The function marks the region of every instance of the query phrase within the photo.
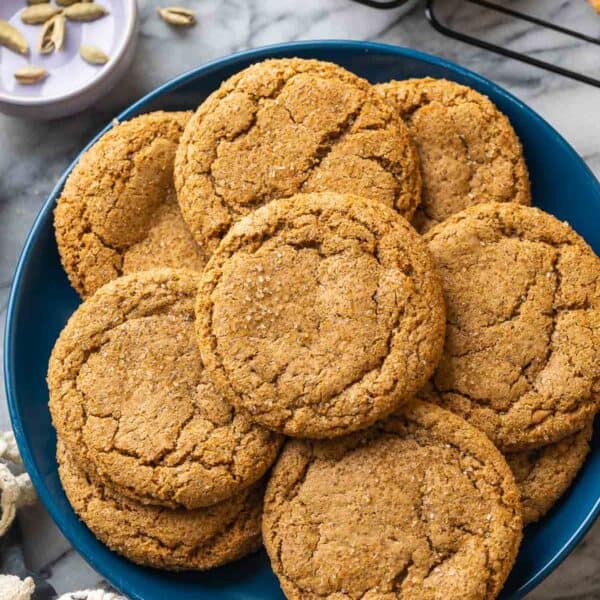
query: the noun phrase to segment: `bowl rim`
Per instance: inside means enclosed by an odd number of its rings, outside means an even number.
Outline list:
[[[116,118],[117,123],[135,115],[140,108],[169,91],[221,68],[226,67],[244,59],[264,60],[279,52],[290,54],[298,50],[308,50],[334,48],[365,52],[374,51],[396,56],[407,57],[440,67],[490,88],[499,96],[515,105],[526,114],[528,118],[549,131],[559,145],[581,163],[584,171],[591,178],[600,196],[600,183],[589,167],[576,151],[556,129],[526,104],[494,82],[454,62],[423,52],[401,46],[368,41],[324,39],[273,44],[234,53],[215,59],[182,74],[157,87],[123,110]],[[114,118],[92,138],[65,170],[40,209],[29,231],[14,272],[7,308],[4,342],[4,375],[6,396],[11,422],[22,459],[40,499],[56,524],[69,541],[77,538],[59,513],[34,462],[33,454],[25,434],[17,404],[15,375],[12,366],[15,361],[14,350],[14,316],[20,304],[22,275],[34,242],[39,234],[41,224],[52,210],[66,179],[83,153],[116,123]],[[522,598],[539,584],[562,563],[590,528],[600,513],[600,497],[597,497],[593,506],[569,538],[546,565],[537,571],[512,594],[511,600]],[[73,544],[78,553],[99,573],[111,581],[110,573],[97,561],[95,556]],[[128,589],[128,594],[136,600],[144,600]]]
[[[86,84],[69,92],[46,97],[37,97],[19,96],[6,92],[0,90],[0,102],[16,106],[31,107],[47,107],[54,104],[63,102],[79,96],[101,85],[115,70],[120,62],[126,54],[129,45],[136,34],[136,30],[138,18],[138,9],[137,0],[122,0],[125,4],[125,11],[126,17],[125,30],[120,43],[114,56],[109,62],[105,69],[100,69],[97,74]]]

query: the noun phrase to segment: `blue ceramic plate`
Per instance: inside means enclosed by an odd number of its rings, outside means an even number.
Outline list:
[[[137,566],[110,551],[92,535],[73,513],[61,489],[55,458],[55,436],[47,406],[46,368],[51,348],[61,329],[79,303],[61,267],[52,228],[52,209],[72,165],[64,174],[36,219],[18,264],[8,307],[5,346],[6,389],[13,426],[23,459],[41,499],[64,534],[90,564],[117,588],[135,600],[219,599],[224,600],[281,599],[282,595],[264,552],[204,574],[191,573],[173,574]],[[444,77],[470,86],[489,96],[510,119],[522,140],[532,180],[534,204],[567,221],[600,253],[600,185],[581,159],[559,134],[524,104],[491,82],[459,66],[419,52],[381,44],[338,41],[287,44],[249,51],[216,61],[184,75],[161,87],[136,103],[119,116],[120,121],[156,109],[193,109],[227,77],[254,62],[268,58],[297,56],[332,61],[374,82],[423,76]],[[568,554],[594,521],[600,509],[600,451],[597,427],[592,452],[571,490],[541,523],[527,528],[517,563],[501,597],[505,600],[521,598],[554,569]]]

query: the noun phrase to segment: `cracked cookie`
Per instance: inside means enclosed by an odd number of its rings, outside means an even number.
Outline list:
[[[592,435],[593,426],[590,422],[583,430],[558,442],[536,449],[507,454],[505,457],[514,475],[520,491],[524,523],[527,524],[538,520],[546,514],[569,487],[583,464],[590,449],[589,443]]]
[[[290,600],[325,598],[401,598],[405,600],[458,600],[471,599],[492,600],[498,594],[514,562],[520,541],[522,526],[518,490],[506,461],[484,434],[459,417],[433,405],[413,400],[390,418],[372,429],[334,440],[318,441],[289,440],[274,468],[265,495],[262,531],[264,543],[283,591]]]
[[[173,184],[173,164],[177,145],[185,125],[191,116],[191,112],[153,112],[116,125],[83,155],[68,178],[54,212],[54,225],[61,261],[72,285],[84,299],[104,284],[120,275],[157,267],[177,267],[201,270],[206,262],[203,254],[191,235],[180,213]]]
[[[197,274],[192,271],[158,269],[132,274],[115,280],[104,286],[78,308],[61,333],[51,355],[48,373],[51,415],[58,434],[81,467],[99,482],[108,485],[120,494],[148,504],[193,508],[210,505],[230,496],[260,479],[276,457],[281,442],[278,436],[251,421],[246,415],[232,409],[205,378],[194,330],[194,305],[197,289]]]
[[[354,196],[329,192],[300,195],[273,201],[235,224],[212,256],[200,280],[196,309],[198,341],[207,373],[220,391],[235,405],[249,412],[254,420],[274,430],[297,437],[332,437],[363,428],[389,414],[422,386],[435,368],[443,345],[445,314],[438,276],[423,241],[406,220],[380,202]]]
[[[406,122],[419,153],[423,183],[422,202],[415,214],[413,222],[418,231],[423,232],[457,212],[473,204],[491,201],[514,202],[530,205],[530,184],[520,142],[509,121],[488,98],[468,87],[443,79],[423,78],[377,84],[376,89]]]
[[[211,252],[232,224],[251,211],[273,199],[291,196],[299,192],[332,191],[353,193],[382,201],[409,219],[420,201],[421,185],[418,157],[405,125],[395,113],[373,90],[369,83],[336,65],[315,60],[279,59],[258,63],[231,77],[201,105],[186,127],[177,154],[175,165],[175,180],[182,213],[197,241]]]
[[[578,431],[592,419],[600,404],[600,261],[586,243],[565,223],[538,209],[511,203],[487,203],[468,208],[429,231],[425,238],[441,276],[447,310],[446,342],[443,355],[431,382],[442,404],[485,432],[502,451],[513,451],[547,445]]]
[[[259,549],[261,545],[261,520],[264,483],[260,482],[217,504],[195,510],[171,509],[163,507],[143,505],[122,497],[107,487],[91,480],[79,467],[59,440],[57,451],[58,471],[65,492],[74,510],[95,536],[114,551],[139,564],[163,569],[178,570],[188,569],[205,570],[236,560]]]

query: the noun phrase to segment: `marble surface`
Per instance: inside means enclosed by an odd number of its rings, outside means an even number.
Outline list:
[[[400,17],[397,11],[379,11],[356,5],[349,0],[187,0],[179,2],[197,10],[199,22],[193,30],[173,31],[155,16],[156,1],[140,0],[141,16],[140,38],[134,63],[127,77],[110,96],[83,114],[57,122],[33,123],[0,115],[0,336],[3,332],[8,293],[15,264],[34,217],[59,176],[88,139],[123,108],[159,84],[208,60],[250,47],[290,40],[325,38],[369,39],[416,48],[460,63],[499,83],[531,106],[563,134],[600,177],[600,90],[448,39],[435,32],[426,22],[421,3],[407,17]],[[559,35],[534,29],[531,25],[479,13],[466,2],[448,0],[443,8],[455,25],[544,59],[600,76],[600,49]],[[42,572],[59,593],[103,584],[100,577],[71,549],[40,505],[22,512],[20,520],[29,568]],[[528,597],[532,600],[600,599],[600,521],[563,565]],[[534,12],[541,10],[556,21],[600,37],[600,16],[596,16],[584,0],[538,2],[522,0],[505,3]],[[0,390],[0,429],[9,428],[3,386]]]

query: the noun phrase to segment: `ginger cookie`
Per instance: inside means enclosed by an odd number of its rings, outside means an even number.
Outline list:
[[[374,91],[368,82],[334,64],[314,60],[278,59],[255,64],[230,78],[201,105],[186,127],[176,157],[175,180],[182,213],[197,241],[211,252],[232,224],[251,211],[273,199],[291,196],[299,192],[332,191],[353,193],[381,201],[409,219],[420,201],[421,181],[417,154],[404,123]]]
[[[180,213],[173,184],[173,164],[177,145],[185,125],[191,116],[191,112],[153,112],[115,126],[84,154],[68,178],[55,210],[54,225],[61,261],[72,285],[84,299],[107,282],[123,274],[158,267],[179,267],[201,271],[205,262],[204,254],[193,239]]]
[[[419,153],[423,182],[422,202],[414,216],[413,223],[418,231],[423,232],[457,212],[473,204],[492,201],[531,204],[529,177],[520,142],[509,121],[487,97],[468,87],[443,79],[423,78],[377,84],[376,89],[406,122]]]
[[[316,598],[382,598],[462,600],[466,598],[492,600],[498,594],[514,562],[520,542],[522,526],[518,489],[507,463],[486,436],[459,417],[433,405],[413,400],[390,418],[372,429],[334,440],[320,441],[294,440],[287,443],[272,473],[265,497],[262,532],[264,543],[283,591],[290,600]]]
[[[254,420],[274,430],[297,437],[333,437],[365,427],[390,413],[414,394],[434,370],[443,345],[445,313],[438,277],[423,241],[406,220],[380,202],[331,192],[299,195],[271,202],[235,224],[211,258],[201,278],[196,308],[198,341],[209,378],[234,405],[249,412]]]
[[[485,432],[502,451],[514,451],[547,445],[578,431],[590,421],[600,405],[600,261],[589,247],[567,224],[538,209],[511,203],[489,203],[470,207],[427,232],[425,239],[441,274],[447,309],[447,328],[444,352],[431,383],[443,405]]]
[[[211,506],[194,510],[172,509],[156,506],[143,505],[119,495],[106,486],[96,483],[84,473],[59,441],[57,455],[59,474],[66,495],[74,510],[95,536],[112,550],[139,564],[163,569],[176,570],[190,569],[205,570],[233,561],[259,549],[261,545],[261,521],[264,484],[259,482],[227,499]]]
[[[590,449],[589,442],[592,436],[593,426],[590,422],[583,430],[560,441],[541,448],[507,454],[505,457],[514,475],[520,491],[524,523],[527,524],[538,520],[546,514],[570,486],[585,460]]]
[[[197,275],[190,271],[165,269],[130,274],[104,286],[78,308],[61,333],[51,355],[48,374],[51,415],[58,434],[81,467],[99,482],[108,485],[120,494],[145,503],[192,509],[213,504],[258,481],[276,457],[281,442],[277,435],[251,422],[247,416],[232,409],[205,378],[194,330],[194,303],[197,290]]]

